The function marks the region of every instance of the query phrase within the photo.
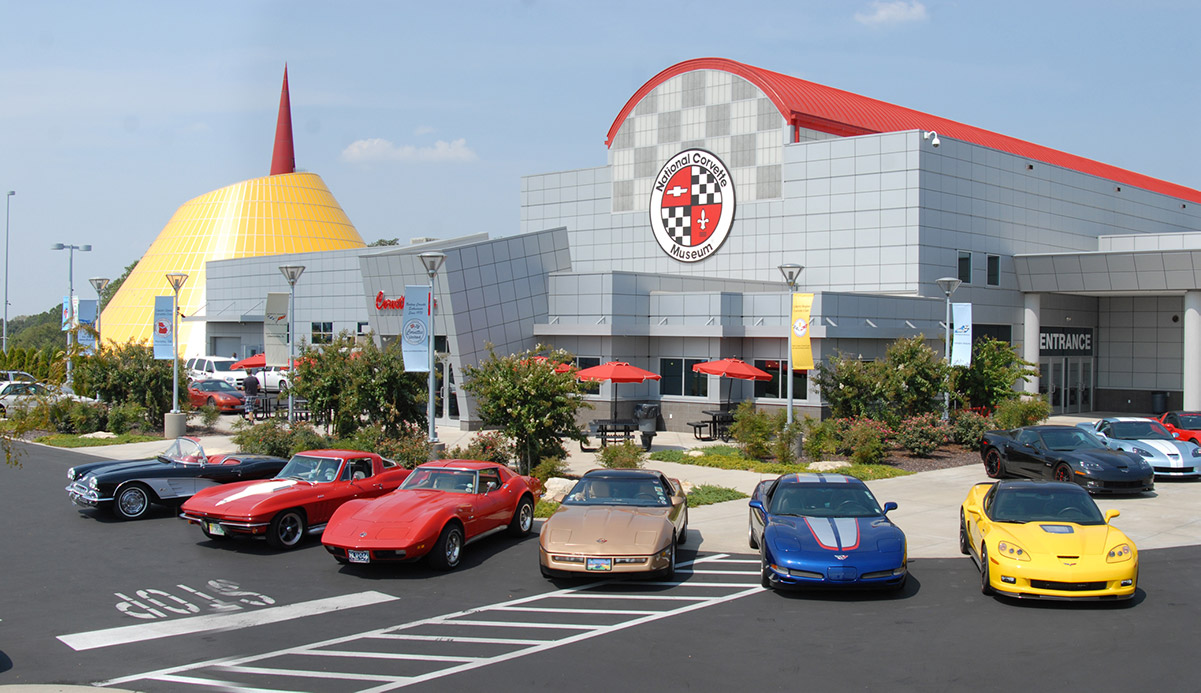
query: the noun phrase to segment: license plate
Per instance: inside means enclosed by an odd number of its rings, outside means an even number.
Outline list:
[[[206,524],[207,531],[211,534],[217,536],[224,536],[227,534],[225,529],[221,525],[217,523],[212,523],[210,522]]]
[[[586,571],[611,571],[612,567],[612,559],[608,558],[586,558]]]
[[[370,553],[366,550],[359,551],[353,550],[348,550],[348,560],[352,563],[370,563]]]

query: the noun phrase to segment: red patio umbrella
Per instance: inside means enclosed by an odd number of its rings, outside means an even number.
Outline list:
[[[691,370],[701,373],[745,380],[762,381],[768,381],[772,379],[771,374],[736,358],[724,358],[724,359],[694,364]],[[731,394],[727,390],[727,410],[729,407]]]
[[[577,374],[578,379],[589,381],[610,381],[614,383],[641,383],[647,380],[661,380],[661,375],[631,365],[625,362],[612,361],[600,365],[579,370]],[[616,419],[616,387],[614,388],[611,413],[611,418]]]
[[[265,353],[259,353],[236,362],[231,366],[231,370],[261,369],[265,367]]]

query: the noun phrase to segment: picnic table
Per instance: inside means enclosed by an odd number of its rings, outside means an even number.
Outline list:
[[[701,421],[686,422],[693,428],[694,437],[703,441],[711,441],[719,438],[723,441],[728,442],[730,438],[729,429],[734,420],[732,412],[723,409],[705,410],[701,412],[709,418]]]
[[[600,441],[599,447],[603,448],[609,444],[630,441],[639,430],[637,421],[633,419],[598,419],[589,423],[589,434]],[[596,449],[586,447],[581,442],[581,449],[585,451],[591,451]]]

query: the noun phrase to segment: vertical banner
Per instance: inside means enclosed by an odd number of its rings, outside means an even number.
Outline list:
[[[173,347],[173,296],[156,296],[154,305],[153,328],[152,327],[154,358],[158,360],[170,360],[174,358]]]
[[[402,355],[406,372],[429,372],[430,368],[428,350],[430,335],[430,298],[428,285],[406,285],[404,296],[405,302],[401,329]]]
[[[62,304],[61,325],[61,331],[69,331],[74,325],[74,306],[70,296],[64,296]]]
[[[972,305],[968,303],[952,303],[952,322],[953,326],[951,352],[951,366],[969,366],[971,362],[972,338]]]
[[[97,312],[98,301],[93,299],[77,300],[76,320],[78,325],[83,328],[76,333],[76,342],[82,347],[84,355],[93,353],[95,342],[95,335],[89,330],[94,328]]]
[[[792,297],[790,343],[794,370],[812,370],[814,366],[810,336],[810,315],[814,294],[810,293],[793,293]]]
[[[289,292],[271,292],[266,295],[263,338],[264,342],[265,362],[266,366],[289,367],[289,347],[288,340],[289,318],[288,312]]]

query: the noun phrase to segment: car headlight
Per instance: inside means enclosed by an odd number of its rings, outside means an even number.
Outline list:
[[[97,477],[93,476],[88,478],[88,484],[89,488],[94,489],[98,489],[98,482]]]
[[[659,552],[655,556],[656,558],[665,559],[671,557],[673,547],[670,543],[668,546]]]
[[[1122,562],[1130,559],[1132,555],[1132,550],[1129,544],[1123,543],[1112,548],[1108,551],[1106,560],[1110,563]]]
[[[1093,461],[1084,460],[1080,461],[1080,465],[1084,470],[1093,471],[1103,471],[1105,467],[1101,464]]]
[[[1002,556],[1020,561],[1030,561],[1028,553],[1023,549],[1014,543],[1007,541],[1000,541],[997,546],[998,553]]]
[[[76,477],[75,476],[75,471],[73,467],[67,470],[67,475],[68,481],[74,481]]]
[[[1191,452],[1191,456],[1195,458],[1197,457],[1201,457],[1201,447],[1193,445]]]
[[[1140,448],[1136,446],[1132,446],[1132,451],[1139,455],[1143,457],[1149,458],[1155,455],[1150,451]]]

